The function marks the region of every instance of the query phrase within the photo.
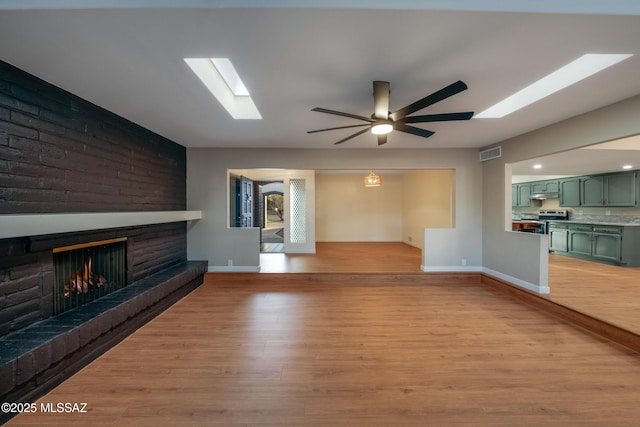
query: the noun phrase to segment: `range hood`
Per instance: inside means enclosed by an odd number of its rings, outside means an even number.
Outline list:
[[[536,192],[538,193],[533,193],[530,195],[530,199],[535,200],[556,199],[560,198],[559,197],[559,192]]]

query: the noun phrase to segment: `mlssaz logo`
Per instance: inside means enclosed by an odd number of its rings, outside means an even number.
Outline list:
[[[50,402],[45,403],[40,403],[40,412],[47,413],[87,413],[87,403],[82,403],[60,402],[56,403]]]

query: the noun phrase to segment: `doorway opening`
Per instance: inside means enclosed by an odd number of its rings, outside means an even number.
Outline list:
[[[261,222],[260,227],[261,228],[260,249],[261,253],[284,253],[284,214],[285,216],[284,202],[283,181],[276,182],[260,183],[259,187],[260,200],[261,202],[259,206]]]

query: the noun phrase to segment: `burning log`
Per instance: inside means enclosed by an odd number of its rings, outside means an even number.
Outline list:
[[[64,284],[64,296],[69,297],[71,293],[79,294],[82,293],[93,292],[95,288],[99,288],[106,285],[107,281],[105,277],[93,272],[92,262],[92,258],[89,258],[88,262],[84,263],[71,277],[68,283]]]

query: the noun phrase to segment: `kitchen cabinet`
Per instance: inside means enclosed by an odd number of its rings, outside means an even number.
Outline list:
[[[549,251],[563,255],[571,256],[592,261],[603,262],[632,267],[640,267],[640,253],[637,249],[640,245],[640,225],[617,225],[590,223],[576,223],[560,221],[554,222],[550,221],[548,226],[549,234]]]
[[[531,183],[531,194],[542,193],[550,193],[559,191],[559,180],[547,180],[545,181],[537,181]]]
[[[638,206],[639,193],[638,176],[637,171],[613,173],[574,177],[554,180],[537,181],[512,185],[512,207],[531,206],[530,195],[538,193],[550,193],[559,192],[559,206],[564,207],[633,207]]]
[[[638,193],[637,190],[637,173],[635,172],[576,177],[564,179],[560,181],[560,206],[567,207],[632,207],[637,206]]]
[[[530,198],[531,192],[531,183],[524,183],[522,184],[512,184],[512,207],[527,207],[531,206],[531,202]]]
[[[605,206],[614,206],[632,207],[637,205],[637,172],[629,172],[620,174],[606,175],[604,178],[604,186]]]
[[[549,235],[549,250],[555,252],[568,252],[568,226],[565,224],[553,223],[549,223],[549,227],[548,231]]]
[[[556,252],[566,252],[567,254],[596,261],[601,261],[617,263],[622,263],[622,245],[623,227],[605,225],[589,224],[566,224],[550,223],[549,227],[550,241],[549,250]]]
[[[580,180],[578,176],[573,178],[567,178],[560,180],[560,196],[559,205],[562,207],[580,207]]]
[[[594,226],[592,238],[592,257],[605,261],[610,261],[617,262],[621,261],[622,233],[622,227],[604,226]]]
[[[580,206],[604,206],[604,176],[588,176],[580,179]]]
[[[569,237],[568,252],[573,255],[592,256],[592,241],[593,227],[589,225],[569,225]]]
[[[581,178],[581,206],[604,206],[613,207],[636,206],[637,200],[636,186],[637,176],[635,171],[630,173],[624,173],[585,177]]]

